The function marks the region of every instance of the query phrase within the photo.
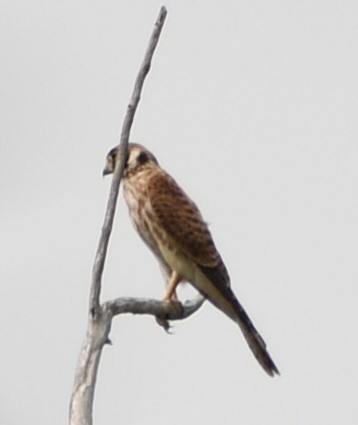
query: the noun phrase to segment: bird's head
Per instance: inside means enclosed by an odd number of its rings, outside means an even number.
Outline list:
[[[124,177],[126,177],[137,172],[140,169],[150,166],[155,165],[159,165],[154,155],[144,147],[141,145],[133,143],[129,143],[128,148],[128,152],[127,159],[125,164],[124,173]],[[118,147],[114,147],[107,154],[105,167],[103,171],[103,176],[114,173],[115,168],[117,159]]]

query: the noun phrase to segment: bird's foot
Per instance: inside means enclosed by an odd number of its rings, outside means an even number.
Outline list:
[[[171,331],[172,327],[168,320],[168,316],[158,315],[157,314],[156,319],[157,323],[168,333],[172,333]],[[179,317],[183,314],[183,306],[181,302],[176,298],[172,298],[168,300],[163,300],[170,303],[174,308]]]
[[[160,315],[156,316],[155,317],[156,321],[158,325],[162,327],[166,332],[170,334],[172,333],[171,331],[172,327],[168,320],[163,316],[158,316]]]

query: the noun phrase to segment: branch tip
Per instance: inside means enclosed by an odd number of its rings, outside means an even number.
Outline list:
[[[160,9],[160,12],[158,20],[161,20],[162,22],[163,18],[164,20],[167,14],[167,9],[163,4]]]

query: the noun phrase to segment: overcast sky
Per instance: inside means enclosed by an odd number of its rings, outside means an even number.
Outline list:
[[[116,318],[111,334],[114,345],[104,349],[97,383],[95,403],[95,424],[158,425],[206,424],[354,425],[358,423],[357,315],[358,253],[358,119],[358,2],[345,0],[258,1],[167,1],[168,16],[134,123],[131,139],[147,146],[198,204],[213,233],[217,245],[230,272],[233,289],[263,336],[282,376],[271,379],[257,365],[236,325],[208,303],[189,319],[174,324],[174,335],[168,336],[151,317],[124,316]],[[90,276],[111,180],[100,177],[106,152],[117,143],[119,131],[139,66],[161,4],[157,1],[4,0],[0,10],[1,60],[0,191],[1,195],[0,342],[0,423],[5,424],[65,424],[76,362],[85,333]],[[161,298],[165,288],[157,263],[132,228],[121,195],[104,275],[103,299],[132,295]],[[184,287],[181,298],[193,295]]]

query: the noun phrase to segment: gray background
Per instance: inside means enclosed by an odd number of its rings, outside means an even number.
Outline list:
[[[146,144],[199,205],[230,271],[234,289],[266,341],[283,377],[270,379],[255,362],[236,326],[208,303],[192,318],[174,325],[174,336],[167,336],[151,317],[122,316],[115,321],[111,335],[114,345],[104,349],[96,393],[95,418],[97,424],[260,424],[351,425],[358,423],[357,318],[358,245],[357,158],[357,76],[358,6],[356,1],[166,1],[169,14],[134,123],[131,140]],[[4,1],[0,13],[1,49],[1,160],[0,377],[0,423],[6,425],[25,423],[58,425],[67,422],[67,410],[77,357],[84,336],[91,269],[111,180],[100,178],[105,155],[115,144],[138,68],[161,3],[157,1]],[[126,295],[162,297],[164,286],[155,260],[133,231],[121,196],[104,276],[103,299]],[[184,288],[182,298],[192,295]]]

